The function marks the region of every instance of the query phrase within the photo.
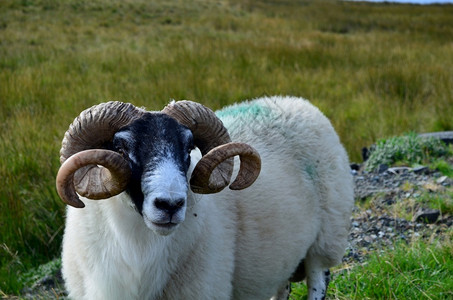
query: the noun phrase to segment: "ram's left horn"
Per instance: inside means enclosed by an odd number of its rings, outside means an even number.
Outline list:
[[[209,179],[214,169],[222,162],[237,155],[240,157],[240,169],[236,178],[229,188],[233,190],[239,190],[244,189],[253,184],[258,177],[261,169],[261,160],[259,154],[254,148],[247,144],[241,143],[233,143],[233,142],[216,147],[203,156],[194,169],[190,183],[193,191],[202,194],[218,192],[224,188],[223,184],[217,185]]]

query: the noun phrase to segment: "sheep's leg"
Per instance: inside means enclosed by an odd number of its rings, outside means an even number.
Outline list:
[[[307,266],[307,276],[308,296],[308,300],[322,300],[326,298],[327,289],[330,279],[330,273],[329,269],[323,268],[318,266],[314,264],[307,263],[306,268]]]
[[[291,284],[290,282],[286,282],[278,291],[277,294],[270,299],[271,300],[288,300],[290,295],[291,289]]]

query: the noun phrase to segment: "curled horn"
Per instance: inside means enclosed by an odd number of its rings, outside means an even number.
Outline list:
[[[179,101],[172,103],[165,107],[162,111],[190,129],[194,136],[194,142],[200,150],[203,156],[195,168],[190,179],[191,188],[194,192],[205,194],[218,192],[225,188],[230,182],[234,164],[233,157],[239,154],[241,161],[241,165],[239,173],[236,179],[230,187],[232,189],[243,189],[249,186],[255,181],[259,174],[261,165],[260,157],[256,150],[247,144],[239,143],[231,143],[231,139],[226,128],[221,121],[212,110],[198,103],[190,101]]]
[[[261,162],[259,154],[254,148],[247,144],[243,143],[228,143],[217,147],[208,152],[199,162],[192,173],[197,175],[191,177],[191,185],[194,192],[198,192],[198,187],[203,185],[209,181],[211,174],[216,167],[225,160],[233,157],[239,155],[241,164],[238,175],[234,181],[229,187],[233,190],[238,190],[247,188],[256,180],[260,172],[261,166]]]
[[[82,151],[68,158],[62,165],[58,173],[56,181],[57,191],[61,199],[68,204],[75,207],[80,208],[85,206],[83,202],[77,196],[76,191],[88,198],[93,199],[103,199],[111,197],[120,193],[125,189],[130,177],[130,169],[126,160],[119,154],[113,151],[96,149]],[[73,176],[81,168],[86,168],[86,176]],[[103,168],[97,167],[102,164]]]
[[[103,145],[111,140],[116,131],[140,118],[147,112],[131,104],[119,102],[107,102],[92,107],[82,112],[73,122],[65,134],[60,152],[60,160],[62,164],[57,175],[57,191],[63,201],[69,205],[76,207],[85,207],[84,203],[80,200],[76,193],[91,199],[105,199],[120,193],[126,188],[130,175],[130,167],[126,160],[118,153],[102,149]],[[89,151],[84,150],[97,149]]]

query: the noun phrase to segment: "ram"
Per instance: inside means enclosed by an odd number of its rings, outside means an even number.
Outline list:
[[[118,102],[102,103],[83,111],[70,126],[64,137],[60,154],[62,165],[57,176],[57,189],[61,199],[68,204],[62,256],[64,280],[71,299],[286,299],[288,295],[288,281],[307,279],[309,300],[325,298],[329,277],[329,268],[340,262],[345,250],[353,200],[353,186],[346,153],[328,119],[316,108],[304,99],[292,97],[266,97],[226,107],[216,113],[200,104],[189,101],[172,102],[160,112],[149,112],[129,104]]]

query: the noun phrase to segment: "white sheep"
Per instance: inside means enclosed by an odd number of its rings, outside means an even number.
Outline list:
[[[328,119],[316,108],[304,99],[292,97],[268,97],[227,107],[215,113],[222,122],[207,126],[198,118],[187,117],[191,112],[185,108],[174,113],[171,108],[195,104],[195,111],[209,114],[210,110],[191,102],[174,102],[160,113],[149,112],[119,102],[104,104],[115,106],[110,111],[101,104],[81,113],[66,133],[61,153],[62,166],[57,179],[57,188],[62,199],[72,206],[85,208],[68,207],[63,246],[63,274],[70,297],[76,299],[251,299],[287,298],[287,280],[306,277],[309,290],[308,300],[325,298],[329,277],[328,269],[340,262],[345,250],[353,200],[353,187],[347,155]],[[241,171],[229,189],[221,190],[230,182],[232,155],[241,155]],[[201,139],[199,132],[206,132],[211,126],[215,136],[223,137],[214,143],[212,133]],[[100,173],[103,183],[88,178],[90,172]],[[233,145],[235,150],[216,149],[222,144]],[[115,120],[126,110],[130,116]],[[101,202],[88,199],[110,198]],[[237,161],[233,174],[239,173]],[[84,196],[81,202],[75,192]],[[229,132],[223,131],[222,121]],[[214,173],[213,168],[222,161]]]

